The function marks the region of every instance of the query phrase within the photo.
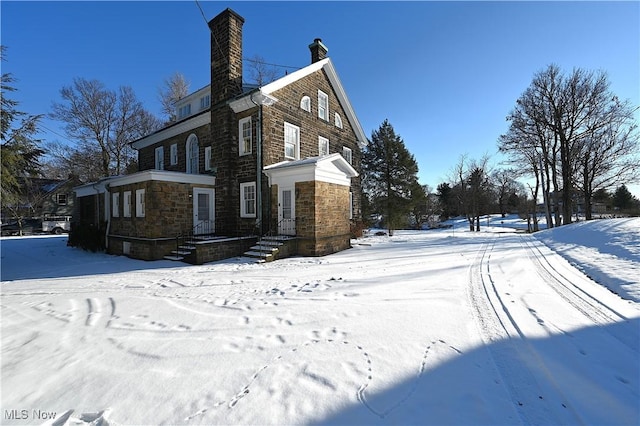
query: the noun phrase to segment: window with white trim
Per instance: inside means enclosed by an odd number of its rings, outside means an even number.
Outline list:
[[[311,101],[310,97],[305,95],[306,96],[303,96],[300,102],[300,108],[304,110],[304,111],[311,112]]]
[[[211,164],[212,157],[211,156],[212,149],[211,146],[207,146],[209,147],[205,147],[204,156],[205,154],[205,162],[204,167],[205,171],[209,171],[212,169]]]
[[[56,195],[56,200],[58,205],[67,205],[67,194],[64,194],[60,193]]]
[[[300,129],[299,127],[286,122],[284,124],[284,153],[286,159],[291,159],[295,160],[299,159],[300,141]]]
[[[191,113],[191,104],[188,104],[183,106],[178,109],[178,119],[181,119],[186,117],[190,115]]]
[[[125,191],[123,194],[123,199],[124,197],[123,204],[123,217],[131,217],[131,203],[132,199],[131,198],[132,194],[131,191]]]
[[[177,144],[172,144],[170,147],[170,165],[177,165],[178,161],[178,148]]]
[[[210,105],[210,95],[206,95],[200,98],[200,110],[202,110],[209,107]]]
[[[135,193],[136,195],[136,217],[145,217],[145,189],[137,189]]]
[[[318,117],[324,120],[329,121],[329,108],[328,95],[320,90],[318,90]]]
[[[343,128],[343,124],[340,114],[336,112],[334,116],[335,124],[335,126],[341,129]]]
[[[325,138],[326,137],[319,136],[318,139],[318,150],[319,156],[325,156],[329,154],[329,139]]]
[[[186,144],[186,173],[191,174],[199,174],[199,148],[198,139],[195,134],[191,134],[188,138]]]
[[[343,147],[343,152],[342,154],[345,159],[351,164],[352,164],[352,151],[351,149],[347,147]]]
[[[241,218],[256,218],[256,182],[249,182],[247,183],[241,183],[240,188]]]
[[[160,170],[164,170],[164,152],[163,145],[159,147],[155,148],[155,169]]]
[[[239,120],[239,155],[244,155],[251,154],[252,150],[252,134],[251,117],[247,117]]]
[[[119,192],[117,192],[112,194],[112,217],[119,217],[119,204],[120,196]]]

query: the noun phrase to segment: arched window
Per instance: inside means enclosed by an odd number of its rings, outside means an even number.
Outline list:
[[[343,125],[342,120],[340,115],[336,112],[335,115],[335,126],[341,129],[343,128]]]
[[[191,134],[188,138],[186,144],[186,173],[193,174],[199,174],[199,148],[198,139],[195,134]]]
[[[308,112],[311,112],[311,101],[309,96],[303,96],[300,102],[300,108]]]

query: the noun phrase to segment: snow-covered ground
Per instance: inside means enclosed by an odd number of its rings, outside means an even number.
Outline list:
[[[515,233],[510,219],[471,234],[463,226],[435,231],[398,231],[393,237],[375,236],[355,240],[353,249],[321,258],[291,258],[261,265],[242,257],[195,267],[167,261],[147,262],[66,248],[66,237],[2,238],[1,314],[1,424],[266,424],[640,424],[640,218],[591,221],[531,234]]]

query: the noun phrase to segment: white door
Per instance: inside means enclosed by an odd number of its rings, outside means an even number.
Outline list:
[[[282,235],[296,235],[295,211],[294,188],[282,188],[279,193],[278,214],[278,232]]]
[[[193,188],[193,212],[194,234],[211,234],[215,232],[214,193],[214,189],[208,188]]]

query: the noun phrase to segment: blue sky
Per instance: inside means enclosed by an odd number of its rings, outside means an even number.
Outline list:
[[[433,188],[446,179],[462,153],[476,159],[487,154],[495,167],[503,160],[497,153],[497,138],[508,129],[505,118],[536,72],[555,62],[568,73],[575,67],[607,71],[614,93],[640,106],[640,2],[199,2],[208,21],[228,6],[245,18],[243,33],[245,58],[259,55],[271,63],[303,68],[311,62],[308,46],[315,38],[322,38],[367,136],[387,118],[418,161],[420,182]],[[59,90],[77,77],[100,80],[112,89],[130,85],[149,111],[160,116],[157,92],[164,79],[177,71],[187,76],[192,91],[209,84],[209,32],[196,1],[166,1],[51,2],[1,1],[1,43],[9,48],[1,72],[10,72],[18,81],[12,97],[20,102],[19,109],[30,114],[49,113],[53,101],[60,101]],[[61,124],[45,119],[44,140],[64,140]],[[633,185],[632,192],[640,197],[640,187]]]

